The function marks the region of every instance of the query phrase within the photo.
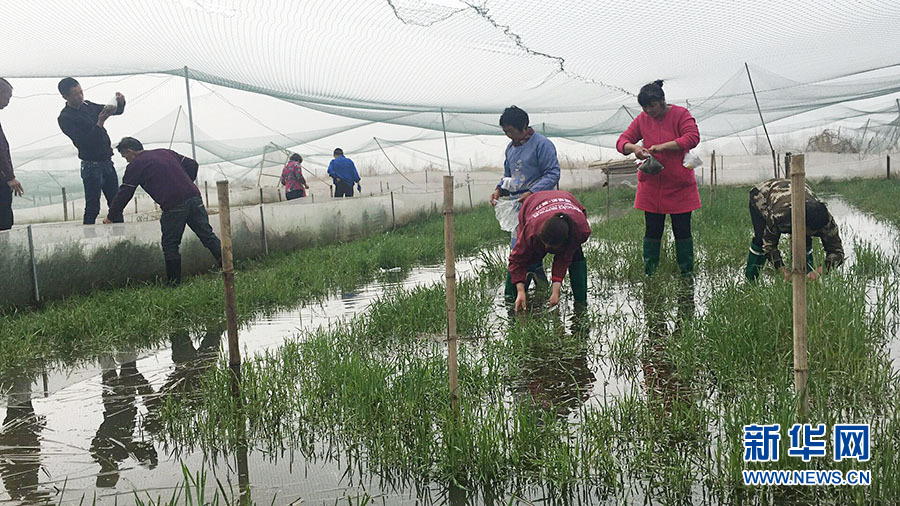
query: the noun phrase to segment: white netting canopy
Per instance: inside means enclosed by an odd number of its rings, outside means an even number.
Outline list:
[[[89,0],[77,3],[55,0],[25,3],[6,9],[0,24],[0,41],[6,55],[21,55],[5,62],[4,74],[16,77],[129,74],[163,72],[181,74],[185,65],[194,79],[263,93],[349,116],[440,129],[439,108],[450,114],[449,131],[496,134],[496,112],[513,102],[528,110],[544,114],[549,132],[568,137],[604,133],[623,116],[617,110],[624,105],[636,111],[634,95],[641,85],[662,77],[672,101],[691,103],[698,118],[709,120],[725,115],[729,121],[715,122],[715,135],[753,126],[744,61],[751,64],[764,111],[775,118],[845,101],[900,92],[896,65],[900,64],[900,4],[894,0],[821,0],[736,2],[698,1],[551,1],[519,0],[478,2],[393,0],[295,2],[286,0],[240,1],[187,0],[145,1]]]
[[[461,136],[501,135],[497,122],[501,110],[513,103],[529,111],[534,126],[550,137],[610,148],[640,109],[635,96],[642,85],[663,78],[668,101],[690,107],[705,140],[746,134],[761,125],[760,112],[774,132],[786,132],[853,118],[853,133],[878,139],[868,144],[888,151],[898,146],[900,111],[900,3],[895,0],[819,0],[724,2],[708,0],[636,1],[438,0],[293,1],[289,0],[85,0],[81,2],[8,0],[0,25],[0,43],[4,49],[3,76],[9,78],[49,78],[46,94],[59,102],[53,82],[63,76],[184,75],[210,89],[233,88],[279,99],[315,113],[343,117],[344,122],[226,136],[206,132],[210,114],[195,122],[198,157],[203,164],[226,162],[252,169],[269,150],[305,145],[351,130],[358,134],[345,144],[370,153],[381,149],[373,139],[381,134],[384,146],[405,146],[414,141],[439,139],[443,129]],[[130,111],[128,134],[141,136],[147,144],[184,143],[190,138],[181,98],[158,106],[138,125]],[[74,151],[64,137],[35,146],[12,143],[16,165],[72,157]],[[310,149],[313,164],[326,164],[332,143]],[[372,126],[386,124],[412,128],[390,136]],[[52,110],[45,119],[49,133],[58,133]],[[463,165],[470,156],[456,154]],[[751,76],[760,110],[751,89]]]

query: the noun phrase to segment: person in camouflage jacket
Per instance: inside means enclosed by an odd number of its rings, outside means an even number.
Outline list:
[[[745,274],[748,280],[756,280],[767,258],[772,262],[776,269],[781,269],[786,278],[790,275],[784,265],[778,246],[780,234],[791,234],[791,180],[778,178],[767,180],[756,185],[750,190],[749,207],[754,234],[750,247]],[[812,237],[820,237],[826,254],[825,269],[829,270],[842,264],[844,260],[844,253],[837,225],[825,204],[814,195],[810,188],[806,185],[806,231],[807,271],[813,280],[822,270],[814,271],[812,251]]]

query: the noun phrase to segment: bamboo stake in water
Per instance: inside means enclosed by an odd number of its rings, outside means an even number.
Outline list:
[[[792,225],[791,233],[792,255],[793,323],[793,335],[795,390],[799,397],[798,415],[805,416],[808,412],[808,401],[807,382],[809,373],[807,359],[807,331],[806,264],[805,183],[805,154],[800,154],[792,155],[790,171],[791,175]]]
[[[451,406],[454,410],[458,409],[459,400],[458,393],[458,359],[457,355],[456,298],[455,251],[455,236],[453,210],[454,199],[453,176],[444,176],[443,180],[444,198],[445,262],[446,299],[448,323],[447,330],[449,385]]]
[[[218,196],[222,250],[222,270],[224,286],[225,305],[227,324],[227,331],[229,347],[229,364],[233,367],[239,367],[241,362],[239,349],[234,282],[234,272],[229,199],[229,186],[227,181],[217,181]]]

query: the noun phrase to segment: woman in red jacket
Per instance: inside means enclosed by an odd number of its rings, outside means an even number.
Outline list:
[[[670,215],[675,241],[677,262],[682,275],[691,276],[693,272],[693,244],[691,232],[691,213],[701,206],[694,170],[683,167],[683,160],[685,153],[697,146],[701,138],[694,119],[686,108],[667,104],[662,88],[663,82],[659,80],[642,87],[637,99],[643,110],[617,141],[617,150],[625,155],[633,153],[639,159],[644,160],[652,156],[664,166],[662,171],[652,175],[639,171],[637,192],[634,208],[645,211],[645,234],[643,242],[643,257],[646,275],[653,275],[659,263],[660,247],[666,214]],[[643,138],[643,145],[636,144]]]

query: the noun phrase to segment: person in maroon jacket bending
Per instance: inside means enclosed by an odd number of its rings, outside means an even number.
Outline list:
[[[198,163],[192,159],[167,149],[144,150],[143,145],[136,138],[124,137],[116,148],[128,163],[121,185],[110,206],[109,213],[102,223],[123,222],[123,210],[134,194],[137,186],[141,186],[163,211],[160,220],[162,235],[161,244],[164,255],[168,282],[173,286],[181,282],[181,258],[179,249],[185,226],[189,226],[221,267],[221,244],[211,227],[199,190],[194,183],[198,169]]]
[[[563,191],[543,191],[532,194],[525,200],[519,214],[519,224],[516,243],[509,257],[509,269],[511,280],[517,290],[515,310],[526,309],[526,278],[528,267],[541,262],[546,253],[554,253],[551,276],[552,292],[548,306],[554,306],[559,302],[561,283],[568,269],[575,303],[585,303],[587,296],[587,268],[581,245],[587,240],[591,233],[584,206],[570,193]]]

